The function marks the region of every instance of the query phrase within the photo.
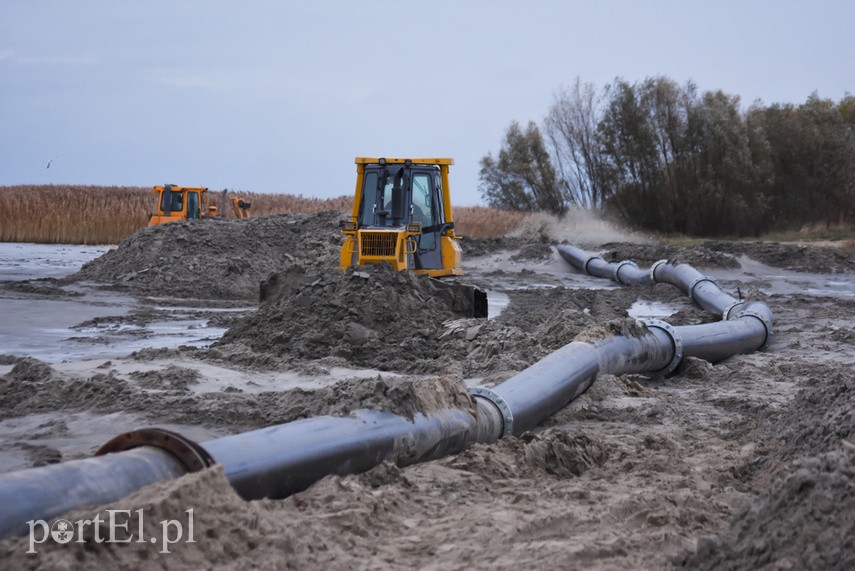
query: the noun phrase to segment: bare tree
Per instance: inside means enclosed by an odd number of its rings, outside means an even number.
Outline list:
[[[582,207],[601,207],[605,199],[604,171],[596,134],[598,125],[602,116],[601,103],[605,94],[598,96],[593,85],[588,83],[582,84],[578,76],[571,88],[562,87],[554,95],[554,101],[545,120],[546,133],[552,145],[553,153],[568,200]]]

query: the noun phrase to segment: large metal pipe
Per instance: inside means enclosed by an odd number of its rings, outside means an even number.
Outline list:
[[[97,505],[117,500],[148,484],[171,479],[216,464],[223,466],[225,474],[238,493],[247,500],[267,497],[278,498],[300,491],[327,475],[363,472],[385,461],[406,465],[456,453],[479,441],[494,441],[500,437],[503,424],[492,404],[476,400],[476,410],[447,409],[416,415],[412,419],[385,412],[359,409],[347,417],[323,416],[300,420],[196,444],[173,433],[157,429],[145,429],[116,436],[101,449],[110,453],[90,458],[0,475],[0,536],[27,533],[29,520],[49,518],[83,505]]]
[[[575,247],[567,245],[558,245],[557,250],[566,261],[581,271],[600,277],[610,277],[616,281],[635,284],[652,283],[666,283],[676,286],[689,296],[690,300],[703,309],[721,317],[726,322],[693,326],[681,326],[672,328],[680,336],[685,355],[718,361],[735,354],[747,353],[767,347],[771,341],[773,318],[772,312],[764,302],[739,300],[721,290],[713,279],[704,275],[688,264],[671,264],[666,259],[654,263],[649,270],[641,270],[635,266],[629,267],[627,262],[610,262]]]
[[[27,521],[40,519],[47,520],[81,506],[102,504],[122,498],[142,487],[160,481],[178,478],[186,473],[186,469],[178,459],[170,453],[154,447],[140,447],[117,454],[72,461],[4,474],[0,478],[0,538],[10,535],[24,535],[28,530]]]
[[[584,392],[591,384],[596,376],[601,373],[620,374],[627,372],[652,372],[664,369],[672,358],[672,344],[670,336],[660,329],[650,328],[647,333],[639,337],[613,336],[594,342],[573,342],[559,349],[518,374],[490,390],[490,394],[484,394],[507,411],[504,435],[519,435],[533,428]]]
[[[278,498],[300,491],[326,475],[364,472],[385,461],[393,461],[402,466],[449,455],[465,449],[477,440],[476,418],[471,412],[458,409],[446,409],[426,415],[418,414],[411,420],[391,413],[366,410],[357,411],[349,417],[316,417],[217,439],[202,444],[218,464],[222,465],[231,484],[245,499]]]
[[[0,475],[0,536],[26,533],[28,520],[51,518],[79,506],[101,504],[116,500],[145,485],[219,463],[231,483],[244,498],[281,497],[301,490],[327,475],[359,473],[388,460],[404,466],[458,452],[477,442],[492,442],[504,436],[519,435],[535,427],[585,391],[599,374],[672,372],[685,354],[717,361],[732,355],[760,349],[770,343],[773,315],[764,303],[738,301],[720,290],[713,282],[686,264],[672,265],[660,260],[650,270],[641,270],[633,262],[610,262],[570,246],[558,246],[561,255],[580,270],[628,284],[664,282],[680,286],[697,304],[724,317],[721,323],[675,327],[658,320],[647,321],[647,328],[625,334],[572,342],[494,388],[472,387],[474,410],[446,409],[408,418],[378,411],[356,411],[348,417],[315,417],[196,444],[176,434],[150,428],[118,436],[106,444],[95,458]]]

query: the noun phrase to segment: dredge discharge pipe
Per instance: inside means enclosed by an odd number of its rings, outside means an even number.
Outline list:
[[[97,457],[0,475],[0,537],[27,533],[29,520],[51,518],[83,505],[97,505],[115,501],[148,484],[169,479],[219,463],[233,486],[244,499],[283,497],[303,489],[327,475],[361,473],[387,460],[406,465],[457,453],[477,442],[489,443],[507,435],[519,435],[535,427],[588,389],[598,374],[672,372],[685,354],[715,361],[767,346],[771,337],[772,315],[765,303],[737,301],[691,267],[658,262],[649,270],[641,270],[632,262],[610,262],[570,246],[558,246],[561,255],[580,270],[628,284],[666,282],[679,286],[700,306],[724,316],[724,322],[678,327],[659,321],[648,321],[647,328],[596,340],[571,342],[494,388],[472,387],[475,410],[445,409],[408,418],[377,411],[356,411],[348,417],[315,417],[196,444],[176,434],[158,429],[145,429],[120,435],[103,446]]]
[[[699,357],[715,362],[736,354],[747,353],[768,347],[772,337],[773,315],[768,306],[763,302],[737,299],[723,291],[712,278],[705,276],[688,264],[672,264],[665,260],[656,261],[649,270],[644,271],[625,262],[606,262],[602,257],[593,255],[570,245],[558,245],[557,250],[566,261],[581,271],[600,277],[610,277],[616,281],[636,285],[655,283],[666,283],[676,286],[688,295],[689,299],[705,310],[721,317],[723,322],[699,325],[672,327],[679,336],[685,356]]]
[[[197,444],[174,433],[159,429],[144,429],[119,435],[104,445],[94,457],[0,475],[0,537],[26,534],[29,520],[51,518],[83,505],[98,505],[117,500],[148,484],[171,479],[217,464],[221,465],[230,483],[244,499],[280,498],[304,489],[316,481],[330,474],[342,475],[363,472],[385,461],[406,465],[444,456],[461,451],[480,439],[485,440],[500,432],[502,423],[489,404],[476,402],[477,410],[447,409],[416,415],[411,419],[386,412],[357,410],[347,417],[322,416],[282,424]]]

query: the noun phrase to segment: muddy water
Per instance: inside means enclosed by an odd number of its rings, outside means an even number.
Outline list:
[[[0,354],[32,357],[51,363],[119,357],[147,347],[208,346],[222,336],[226,328],[211,323],[209,319],[199,316],[200,308],[184,307],[181,300],[174,306],[145,303],[134,297],[96,287],[92,284],[82,283],[60,288],[52,281],[76,272],[85,263],[100,256],[111,248],[67,245],[0,243],[0,284],[15,287],[0,287]],[[233,308],[206,309],[206,312],[233,312],[244,313],[253,309],[243,304]],[[125,323],[122,318],[134,314],[137,319]],[[138,314],[146,314],[141,324]]]

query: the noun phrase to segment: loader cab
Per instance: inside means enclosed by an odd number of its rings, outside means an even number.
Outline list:
[[[343,222],[342,231],[346,236],[341,255],[341,267],[388,261],[398,270],[407,269],[436,276],[461,274],[460,263],[460,249],[454,234],[448,186],[448,168],[454,161],[450,159],[377,159],[357,158],[357,183],[351,220]]]

